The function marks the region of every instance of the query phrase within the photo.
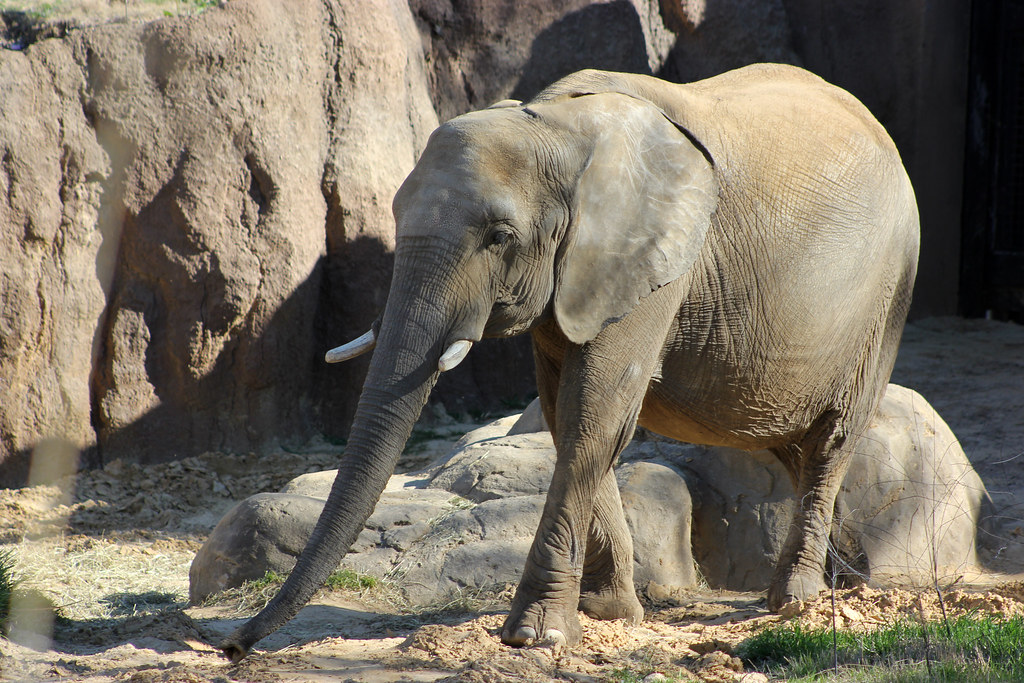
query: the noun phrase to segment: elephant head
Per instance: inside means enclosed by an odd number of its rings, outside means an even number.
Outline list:
[[[453,119],[434,131],[417,165],[396,194],[393,205],[397,225],[394,273],[386,307],[378,326],[356,341],[328,352],[327,361],[345,360],[373,349],[373,356],[337,478],[316,528],[285,585],[265,609],[230,636],[220,647],[234,660],[243,657],[254,643],[279,627],[299,610],[339,564],[373,510],[439,373],[455,367],[479,339],[521,333],[552,319],[570,343],[584,344],[610,323],[625,316],[641,298],[682,275],[698,257],[717,202],[717,188],[712,162],[704,148],[648,101],[625,95],[576,93],[527,106],[509,101]]]

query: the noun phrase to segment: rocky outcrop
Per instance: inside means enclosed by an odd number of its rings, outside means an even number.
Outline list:
[[[243,451],[310,437],[320,427],[311,387],[325,346],[321,289],[347,277],[344,267],[359,248],[378,261],[360,272],[369,289],[343,310],[366,325],[383,300],[387,252],[393,238],[387,214],[391,195],[413,164],[436,120],[424,86],[423,65],[409,12],[397,1],[372,14],[334,3],[278,3],[245,0],[192,17],[140,25],[95,27],[0,55],[2,171],[0,219],[5,247],[0,373],[5,409],[0,415],[6,481],[17,478],[37,437],[57,434],[90,451],[91,461],[122,457],[146,462],[215,449]],[[324,276],[326,253],[342,253],[336,273]]]
[[[471,432],[447,456],[422,472],[395,477],[342,566],[379,577],[395,579],[410,601],[421,604],[447,600],[460,593],[492,589],[517,582],[540,516],[554,465],[554,450],[549,433],[527,432],[514,415]],[[770,453],[699,447],[651,437],[634,441],[624,452],[616,473],[627,522],[633,536],[636,586],[653,598],[663,598],[704,580],[712,587],[739,590],[765,589],[789,527],[794,503],[792,486],[782,465]],[[977,571],[976,535],[987,493],[947,426],[926,401],[910,389],[891,384],[874,422],[862,439],[838,498],[835,533],[842,561],[830,564],[830,580],[869,581],[880,585],[950,583]],[[260,494],[243,501],[220,522],[197,555],[189,574],[193,601],[271,571],[288,573],[317,519],[336,472],[330,471],[300,476],[278,494]],[[525,421],[537,425],[537,415],[528,415]]]
[[[977,568],[977,534],[989,502],[987,491],[948,426],[923,397],[911,390],[891,383],[868,431],[861,439],[837,498],[833,536],[844,561],[832,569],[847,580],[927,585],[930,580],[953,581],[957,576],[971,575]],[[684,447],[660,442],[638,444],[630,457],[665,457],[678,464],[688,476],[694,496],[694,555],[709,585],[744,590],[764,589],[783,544],[793,510],[792,487],[783,466],[768,452],[745,453],[723,448]]]

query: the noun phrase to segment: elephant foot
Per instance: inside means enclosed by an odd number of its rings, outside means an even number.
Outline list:
[[[634,591],[616,593],[604,592],[581,592],[579,603],[579,610],[594,619],[606,620],[623,619],[632,624],[640,623],[644,616],[644,610]]]
[[[550,646],[557,650],[580,643],[582,636],[582,631],[576,610],[566,611],[547,608],[540,603],[534,603],[521,611],[513,610],[505,621],[501,634],[501,639],[504,644],[516,647],[533,646]]]
[[[814,573],[809,572],[793,574],[783,580],[775,580],[769,588],[767,598],[767,607],[773,612],[778,613],[783,606],[789,603],[799,601],[806,601],[815,597],[827,589],[821,571],[819,571]]]

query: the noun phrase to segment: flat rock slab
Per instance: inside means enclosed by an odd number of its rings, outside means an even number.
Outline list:
[[[395,580],[412,604],[432,604],[517,583],[542,511],[556,456],[550,437],[534,408],[521,420],[507,417],[468,433],[450,453],[419,473],[394,476],[342,566],[383,579]],[[770,453],[687,445],[642,433],[625,449],[616,472],[625,514],[634,539],[636,587],[657,598],[696,586],[700,576],[712,587],[736,590],[764,590],[786,535],[794,506],[792,486],[784,468]],[[928,584],[936,577],[946,582],[978,571],[975,538],[987,493],[947,426],[924,399],[909,389],[891,384],[874,421],[863,437],[838,497],[835,535],[848,552],[846,572],[875,583]],[[335,470],[299,476],[278,493],[261,493],[240,503],[220,521],[192,564],[190,597],[193,601],[272,571],[288,573],[316,522],[336,474]]]

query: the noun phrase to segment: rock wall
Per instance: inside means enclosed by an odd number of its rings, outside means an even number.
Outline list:
[[[777,60],[806,65],[860,95],[893,129],[917,184],[926,223],[923,280],[928,280],[930,249],[947,288],[951,248],[933,246],[955,208],[961,145],[948,132],[956,127],[960,93],[958,10],[865,0],[828,11],[800,0],[682,3],[677,0],[531,1],[379,0],[370,12],[361,0],[234,0],[195,17],[85,28],[0,55],[0,486],[25,482],[33,450],[43,439],[62,439],[93,465],[119,458],[147,462],[218,450],[266,452],[315,437],[344,438],[366,366],[364,359],[332,368],[322,365],[322,351],[363,332],[384,305],[394,235],[389,201],[438,121],[508,96],[528,98],[549,82],[580,67],[641,71],[686,81],[754,61]],[[443,377],[434,395],[451,409],[486,408],[532,391],[532,365],[527,339],[481,344],[461,367]],[[955,296],[933,288],[918,293],[927,310],[955,308]],[[932,50],[933,36],[949,34],[954,50]],[[917,120],[926,108],[932,115],[924,127]]]
[[[334,3],[277,3],[255,0],[233,3],[195,18],[92,28],[0,55],[2,104],[4,274],[0,379],[5,392],[0,424],[6,484],[24,478],[28,454],[40,436],[57,435],[85,449],[91,463],[122,457],[149,462],[214,449],[247,450],[307,438],[319,429],[319,407],[311,388],[325,344],[321,289],[341,278],[324,275],[327,254],[350,264],[365,241],[372,243],[361,270],[369,291],[345,310],[351,317],[373,318],[386,284],[390,199],[437,122],[429,101],[414,27],[405,5],[395,1],[372,15]]]

